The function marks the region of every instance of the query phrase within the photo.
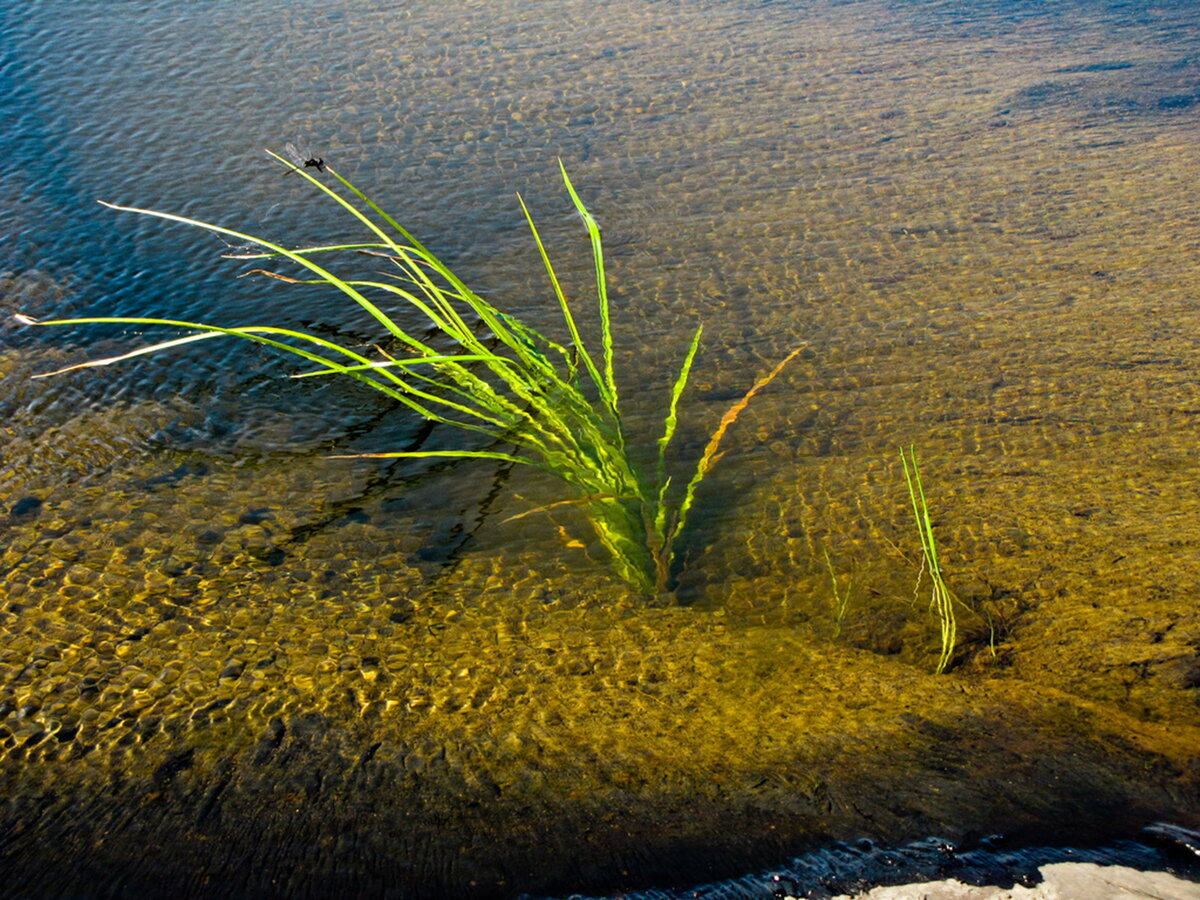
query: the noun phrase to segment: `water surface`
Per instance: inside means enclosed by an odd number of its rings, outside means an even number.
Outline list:
[[[538,327],[556,329],[555,307],[513,194],[524,194],[575,294],[589,289],[587,239],[556,177],[561,157],[608,238],[620,375],[634,431],[652,442],[675,365],[701,320],[706,340],[683,412],[681,461],[694,459],[729,402],[796,345],[807,349],[736,424],[726,456],[702,491],[675,593],[656,606],[612,578],[584,523],[567,512],[504,521],[561,495],[547,478],[493,464],[370,463],[328,459],[330,453],[458,443],[351,386],[291,382],[268,354],[229,343],[43,381],[32,374],[150,339],[123,329],[0,332],[4,602],[0,609],[7,871],[23,895],[211,890],[248,895],[488,896],[692,883],[773,864],[797,851],[863,836],[888,843],[1004,831],[1037,841],[1099,842],[1159,819],[1196,825],[1200,665],[1196,388],[1198,19],[1193,3],[701,2],[249,3],[35,3],[0,10],[0,133],[8,164],[0,195],[1,308],[35,315],[142,314],[323,328],[363,347],[377,338],[361,316],[325,293],[244,277],[213,237],[105,210],[95,199],[168,209],[301,243],[352,236],[345,221],[260,152],[300,136],[444,256],[470,284]],[[948,573],[965,606],[954,670],[935,678],[936,632],[914,587],[920,563],[896,451],[917,445]],[[839,621],[830,568],[849,607]]]

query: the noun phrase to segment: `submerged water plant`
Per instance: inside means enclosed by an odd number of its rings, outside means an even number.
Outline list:
[[[927,575],[931,584],[930,610],[939,627],[940,637],[940,651],[935,673],[944,673],[950,662],[957,640],[957,621],[954,607],[955,597],[946,582],[941,569],[932,523],[920,474],[915,448],[909,446],[906,457],[905,449],[901,448],[900,455],[916,527],[922,550],[922,568],[918,575],[918,592],[923,575]]]
[[[849,608],[851,598],[850,593],[852,585],[852,575],[847,575],[844,588],[840,581],[827,548],[823,548],[824,557],[830,578],[832,595],[832,609],[834,621],[834,637],[840,636]]]
[[[119,355],[80,363],[45,375],[110,364],[207,339],[230,335],[288,352],[319,367],[294,377],[341,375],[380,392],[421,417],[483,438],[483,449],[396,451],[352,456],[487,458],[540,468],[568,484],[571,496],[551,506],[574,505],[582,510],[611,558],[615,573],[643,593],[661,593],[669,589],[679,537],[684,530],[699,487],[719,459],[721,441],[755,394],[768,385],[799,352],[797,347],[756,382],[717,422],[689,480],[677,487],[667,475],[669,451],[677,430],[679,408],[701,341],[702,327],[696,330],[671,385],[650,472],[636,466],[629,450],[614,367],[614,346],[601,233],[560,162],[562,181],[587,230],[594,264],[599,351],[587,344],[528,207],[518,198],[561,313],[568,340],[555,341],[486,301],[383,209],[324,161],[311,168],[267,151],[276,160],[303,177],[367,229],[365,241],[288,249],[280,243],[210,223],[162,211],[104,203],[107,207],[201,228],[252,249],[249,253],[227,254],[235,258],[288,261],[299,266],[301,278],[261,269],[251,270],[288,283],[328,285],[355,303],[383,328],[390,350],[377,343],[374,356],[310,333],[268,325],[223,326],[162,318],[100,317],[43,320],[17,316],[25,324],[47,326],[91,324],[157,325],[191,332]],[[325,265],[325,258],[348,250],[381,257],[395,267],[383,279],[343,277]],[[420,327],[406,326],[383,306],[398,304],[422,320]],[[332,177],[335,187],[318,176]]]

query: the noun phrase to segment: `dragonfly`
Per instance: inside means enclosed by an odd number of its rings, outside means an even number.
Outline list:
[[[298,168],[314,168],[319,172],[325,172],[325,160],[312,154],[298,137],[296,143],[288,142],[284,146],[285,156]]]

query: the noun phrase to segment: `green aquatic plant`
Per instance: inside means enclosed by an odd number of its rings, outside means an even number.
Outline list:
[[[957,640],[957,624],[954,606],[955,597],[946,582],[941,569],[932,523],[919,470],[915,449],[911,445],[906,453],[901,447],[900,455],[916,527],[922,549],[922,568],[918,575],[917,591],[926,574],[931,584],[930,611],[938,624],[940,633],[940,651],[935,673],[942,674],[950,663]]]
[[[667,475],[670,446],[677,430],[679,408],[701,341],[702,327],[696,330],[671,385],[663,427],[649,473],[635,465],[629,451],[614,368],[614,346],[601,233],[560,162],[563,183],[588,232],[594,265],[599,351],[588,346],[528,207],[518,198],[559,308],[569,341],[559,343],[504,312],[470,289],[449,267],[359,189],[322,160],[312,163],[318,175],[329,175],[340,188],[269,151],[274,159],[301,175],[366,229],[366,241],[287,249],[281,243],[167,212],[104,203],[109,207],[200,228],[250,247],[252,252],[229,254],[232,258],[289,261],[301,268],[302,279],[261,269],[251,270],[289,283],[331,286],[371,316],[387,335],[373,356],[313,334],[267,325],[222,326],[170,319],[137,317],[94,317],[37,321],[25,315],[17,318],[28,325],[128,324],[166,326],[193,332],[115,356],[73,365],[44,375],[109,364],[215,337],[234,336],[285,351],[319,367],[292,377],[340,375],[380,392],[423,418],[479,437],[482,449],[383,452],[346,457],[486,458],[535,467],[556,476],[570,487],[570,497],[534,512],[569,504],[582,510],[611,559],[616,574],[643,593],[668,591],[679,537],[684,530],[699,486],[720,458],[720,442],[754,395],[772,381],[801,348],[794,349],[724,413],[703,451],[689,480],[678,488]],[[325,257],[348,250],[384,258],[395,267],[383,278],[341,277],[324,264]],[[420,329],[404,325],[384,307],[398,305],[424,320]]]
[[[824,557],[830,578],[832,593],[832,610],[834,618],[834,637],[840,636],[849,609],[852,574],[846,577],[844,588],[840,581],[827,548],[823,548]]]

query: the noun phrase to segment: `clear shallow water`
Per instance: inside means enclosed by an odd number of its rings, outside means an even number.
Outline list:
[[[609,238],[622,372],[634,423],[652,435],[672,365],[700,319],[707,336],[682,435],[693,456],[730,400],[799,341],[809,350],[744,416],[702,498],[674,608],[651,609],[612,580],[573,518],[502,520],[557,495],[543,479],[490,466],[377,466],[324,459],[327,451],[454,443],[344,386],[297,386],[236,344],[140,362],[109,372],[33,382],[31,373],[138,339],[110,331],[31,335],[4,325],[0,406],[4,413],[4,769],[14,829],[74,860],[95,841],[88,821],[118,821],[110,847],[207,839],[231,884],[260,886],[289,864],[295,890],[386,872],[418,893],[536,889],[676,879],[671,859],[742,872],[828,838],[904,839],[999,828],[1064,838],[1064,819],[1085,834],[1195,810],[1200,628],[1190,590],[1197,580],[1195,251],[1200,233],[1192,199],[1200,98],[1196,16],[1190,4],[692,3],[250,4],[32,4],[2,11],[0,133],[9,163],[0,193],[2,308],[40,315],[153,313],[231,322],[323,323],[368,343],[361,320],[323,296],[241,278],[211,238],[107,212],[94,199],[155,206],[306,241],[345,235],[343,222],[260,154],[299,133],[479,286],[540,326],[554,315],[513,194],[520,189],[581,292],[588,280],[585,239],[554,175],[562,157]],[[932,629],[912,592],[917,568],[895,448],[919,446],[950,577],[966,602],[963,652],[951,677],[930,679]],[[297,799],[298,821],[266,815],[261,849],[229,851],[262,808]],[[129,863],[113,849],[108,869],[202,886],[195,873]],[[836,628],[825,551],[851,598],[846,620]],[[20,840],[5,859],[15,873],[45,861]]]

